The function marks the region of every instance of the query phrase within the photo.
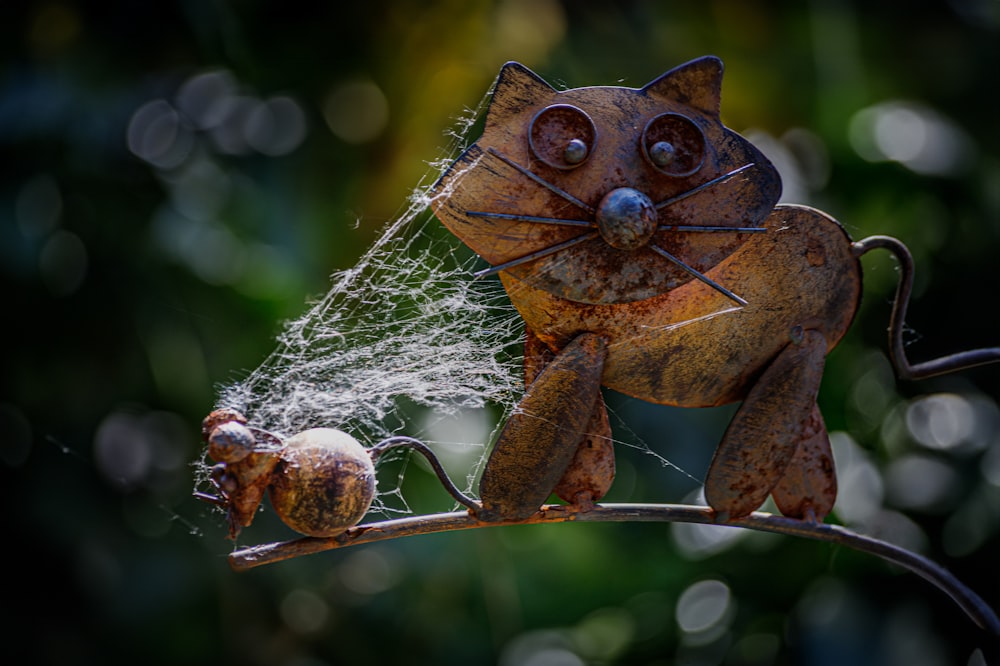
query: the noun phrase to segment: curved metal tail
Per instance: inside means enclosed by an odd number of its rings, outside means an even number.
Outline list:
[[[899,378],[913,380],[931,377],[991,363],[1000,362],[1000,347],[983,348],[960,352],[914,365],[911,365],[906,356],[902,337],[906,313],[912,289],[914,266],[912,256],[905,244],[897,239],[887,236],[873,236],[854,243],[852,247],[854,254],[858,257],[873,249],[881,248],[888,250],[898,258],[900,275],[890,319],[889,336],[889,353],[891,361]]]

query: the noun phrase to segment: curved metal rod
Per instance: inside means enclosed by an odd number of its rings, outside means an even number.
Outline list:
[[[578,235],[567,240],[541,249],[511,260],[474,273],[473,277],[477,279],[493,275],[505,270],[551,255],[596,237],[600,234],[596,230]]]
[[[494,148],[490,147],[487,152],[513,168],[523,175],[591,215],[595,212],[594,208],[550,182],[509,158]]]
[[[975,624],[993,636],[1000,637],[1000,619],[984,600],[941,566],[922,556],[884,541],[861,535],[841,526],[806,521],[760,512],[724,523],[717,523],[714,511],[710,507],[666,504],[606,504],[584,511],[571,506],[545,505],[529,519],[515,523],[482,522],[467,512],[446,513],[389,520],[355,526],[338,536],[326,538],[306,537],[291,541],[274,543],[237,550],[229,555],[230,566],[237,572],[301,556],[339,548],[423,534],[516,524],[532,524],[574,522],[680,522],[709,524],[782,534],[836,544],[871,554],[903,567],[925,579],[949,596]]]
[[[674,231],[700,233],[764,233],[769,230],[765,227],[742,227],[685,225],[665,224],[657,226],[657,231]]]
[[[666,250],[655,244],[650,243],[648,247],[655,252],[668,260],[692,276],[734,301],[741,306],[747,306],[749,302],[722,286],[684,262]]]
[[[903,341],[903,332],[906,314],[912,289],[914,266],[913,258],[905,244],[895,238],[887,236],[873,236],[854,243],[852,248],[856,258],[873,249],[879,248],[889,250],[899,261],[900,276],[890,317],[889,338],[889,355],[898,377],[907,380],[922,379],[1000,361],[1000,347],[975,349],[949,355],[914,365],[910,364],[906,356]]]
[[[666,207],[674,204],[732,178],[742,172],[755,166],[755,163],[748,163],[724,174],[681,193],[655,204],[655,209],[660,210]]]
[[[529,215],[502,213],[497,213],[478,211],[465,211],[466,215],[472,217],[513,221],[517,221],[562,226],[569,226],[593,228],[597,226],[594,221],[588,220],[567,219]]]
[[[480,511],[482,507],[477,501],[467,496],[456,487],[431,449],[422,442],[414,438],[405,436],[393,436],[382,441],[371,447],[368,451],[373,463],[382,453],[395,448],[407,448],[421,453],[431,466],[435,474],[446,490],[456,501],[475,512]]]

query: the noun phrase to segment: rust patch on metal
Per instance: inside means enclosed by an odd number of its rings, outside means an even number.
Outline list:
[[[505,425],[489,457],[479,486],[482,508],[477,515],[483,521],[513,521],[526,519],[542,505],[563,476],[572,460],[585,434],[596,402],[600,396],[600,378],[607,345],[598,335],[585,333],[575,339],[557,354],[532,382],[527,393]]]
[[[785,515],[798,518],[820,521],[833,510],[838,488],[829,436],[818,407],[814,405],[796,451],[783,477],[771,492],[780,511]]]
[[[808,428],[824,367],[827,343],[820,331],[804,331],[801,343],[790,342],[767,367],[748,393],[725,433],[709,468],[706,479],[706,499],[713,508],[733,519],[746,516],[759,507],[783,476]]]

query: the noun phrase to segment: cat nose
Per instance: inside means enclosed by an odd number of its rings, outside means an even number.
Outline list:
[[[612,247],[623,250],[633,250],[644,246],[656,231],[657,223],[657,212],[650,198],[642,192],[631,188],[623,187],[608,192],[599,203],[596,214],[596,220],[601,237]]]

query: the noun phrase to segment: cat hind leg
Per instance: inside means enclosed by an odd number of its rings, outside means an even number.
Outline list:
[[[819,331],[798,329],[792,337],[792,341],[778,354],[752,387],[735,415],[715,453],[706,478],[705,489],[706,498],[720,520],[743,517],[758,509],[775,487],[787,507],[794,508],[793,494],[798,491],[791,477],[785,487],[779,485],[796,456],[801,444],[813,417],[827,349],[826,340]]]

